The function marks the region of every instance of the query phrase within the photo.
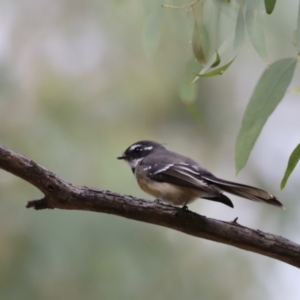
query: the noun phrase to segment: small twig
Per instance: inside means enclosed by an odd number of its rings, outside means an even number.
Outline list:
[[[237,224],[238,217],[237,217],[230,223],[234,224]]]

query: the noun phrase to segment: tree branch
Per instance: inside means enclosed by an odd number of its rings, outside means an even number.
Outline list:
[[[38,210],[43,209],[52,209],[56,208],[60,209],[94,211],[112,214],[140,221],[163,226],[194,236],[226,244],[274,258],[294,266],[300,268],[300,245],[286,239],[282,237],[245,227],[237,223],[237,219],[231,222],[226,222],[205,217],[187,210],[171,206],[123,195],[108,191],[76,186],[66,182],[51,172],[34,162],[19,154],[13,152],[4,147],[0,147],[0,168],[21,178],[35,186],[44,194],[44,199],[29,201],[26,207],[29,208],[33,207]]]

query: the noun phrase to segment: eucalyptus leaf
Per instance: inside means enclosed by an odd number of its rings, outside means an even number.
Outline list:
[[[207,58],[210,50],[210,46],[209,35],[203,21],[197,22],[197,20],[195,20],[192,39],[192,46],[194,55],[196,59],[199,63],[203,65],[207,63]]]
[[[231,1],[217,0],[213,0],[212,2],[220,12],[226,16],[229,19],[233,21],[235,21],[236,17],[236,15],[240,7],[240,3],[237,1]]]
[[[196,85],[194,84],[183,82],[182,82],[180,86],[179,93],[180,99],[185,103],[192,103],[195,101],[196,97]]]
[[[215,76],[220,75],[222,75],[229,66],[231,65],[235,58],[231,60],[231,61],[224,65],[210,72],[204,74],[194,73],[197,77],[206,78]]]
[[[252,149],[265,123],[285,94],[293,76],[297,60],[294,58],[285,58],[287,59],[282,59],[270,65],[270,67],[265,70],[258,82],[251,97],[245,112],[240,130],[236,141],[235,156],[236,172],[238,173],[245,165],[248,159]]]
[[[255,49],[262,59],[267,63],[269,63],[268,55],[266,45],[264,30],[264,24],[265,10],[263,1],[259,0],[251,0],[246,2],[246,16],[245,18],[247,30],[252,44]]]
[[[152,57],[154,54],[156,50],[160,40],[163,20],[164,20],[164,10],[157,2],[156,4],[151,11],[147,10],[147,14],[144,31],[143,38],[143,44],[145,52],[147,56],[148,57]]]
[[[218,54],[221,58],[221,55],[226,51],[227,47],[228,49],[229,41],[227,40],[223,42],[223,43],[220,47],[209,59],[206,64],[202,67],[201,72],[198,72],[198,74],[205,74],[211,67],[212,69],[213,64],[218,60],[217,56]]]
[[[264,0],[265,4],[265,8],[267,13],[270,14],[272,13],[275,7],[276,1],[277,0]]]
[[[216,59],[214,63],[212,64],[211,68],[212,68],[216,67],[220,64],[221,60],[220,56],[217,50],[216,53]]]
[[[286,170],[280,186],[282,190],[285,186],[289,177],[293,171],[297,164],[300,158],[300,144],[297,144],[299,145],[295,148],[290,156]]]
[[[194,57],[191,59],[186,63],[185,70],[179,89],[179,95],[182,102],[187,103],[191,103],[195,101],[196,97],[196,87],[192,82],[193,78],[194,80],[193,70],[198,69],[200,73],[201,69],[201,65],[198,64]]]
[[[235,34],[232,52],[230,61],[226,64],[214,70],[207,73],[208,67],[208,66],[206,66],[202,69],[200,73],[193,73],[197,76],[196,77],[193,82],[194,82],[199,78],[206,78],[221,75],[225,72],[235,59],[239,51],[239,50],[243,43],[244,37],[245,28],[245,24],[242,11],[242,7],[240,7],[236,23]],[[217,53],[217,54],[222,53],[224,52],[227,47],[227,43],[225,42],[224,42]],[[212,66],[211,62],[209,66]]]
[[[242,7],[240,7],[238,14],[235,31],[235,36],[233,45],[232,58],[232,59],[235,58],[239,51],[242,45],[244,40],[245,28],[245,23],[243,15]]]
[[[195,102],[190,102],[192,103],[186,102],[185,104],[188,111],[194,120],[195,121],[198,123],[201,123],[202,119],[201,120],[201,115],[197,107]],[[194,84],[193,86],[195,86]]]

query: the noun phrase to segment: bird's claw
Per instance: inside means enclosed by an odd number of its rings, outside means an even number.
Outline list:
[[[188,210],[188,206],[185,204],[182,206],[182,210]]]

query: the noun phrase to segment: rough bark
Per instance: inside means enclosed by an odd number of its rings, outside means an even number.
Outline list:
[[[30,201],[27,204],[26,208],[45,209],[58,209],[79,210],[99,212],[117,215],[123,217],[166,227],[194,236],[229,245],[264,255],[282,261],[299,268],[300,266],[300,245],[282,237],[245,227],[234,221],[230,222],[226,222],[205,217],[187,210],[159,203],[147,201],[130,196],[122,195],[106,190],[99,190],[82,186],[75,186],[66,182],[53,173],[47,170],[33,161],[4,147],[0,147],[0,168],[21,178],[30,183],[40,190],[44,195],[43,199]]]

